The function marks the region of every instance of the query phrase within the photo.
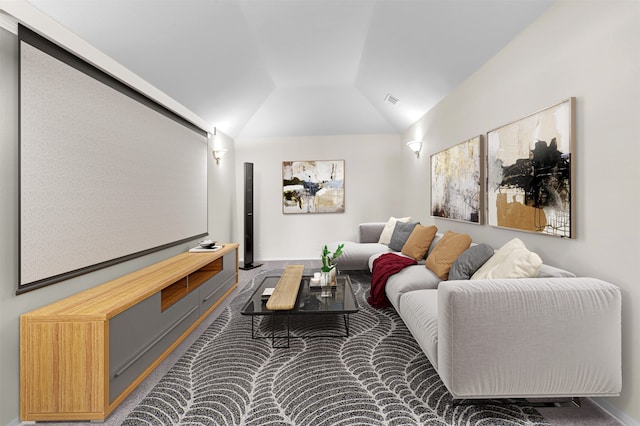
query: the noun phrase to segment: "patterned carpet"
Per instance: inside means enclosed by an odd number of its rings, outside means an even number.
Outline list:
[[[374,310],[366,302],[370,281],[370,274],[351,274],[353,287],[361,310],[350,318],[350,338],[332,338],[292,339],[290,349],[273,349],[269,339],[251,339],[251,318],[240,315],[240,310],[251,293],[251,285],[242,291],[129,415],[122,425],[433,425],[548,425],[543,417],[534,409],[512,404],[486,402],[480,405],[452,404],[451,396],[394,309]],[[312,333],[333,328],[343,332],[342,318],[305,317],[303,322],[294,322],[291,327],[294,332]],[[261,326],[269,327],[266,321]]]

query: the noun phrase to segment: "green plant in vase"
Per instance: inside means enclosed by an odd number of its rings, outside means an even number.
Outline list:
[[[327,245],[324,245],[321,256],[322,264],[321,270],[325,276],[324,279],[326,283],[327,281],[330,285],[335,284],[335,268],[336,266],[335,261],[342,253],[344,245],[342,242],[333,253],[328,249]]]
[[[342,242],[333,253],[330,252],[327,245],[324,245],[321,256],[322,262],[322,269],[321,267],[322,272],[329,272],[335,268],[335,260],[342,254],[342,250],[344,246]]]

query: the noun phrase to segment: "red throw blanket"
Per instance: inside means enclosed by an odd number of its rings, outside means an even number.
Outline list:
[[[385,288],[387,280],[390,276],[400,271],[405,267],[418,263],[412,258],[402,256],[392,253],[385,253],[374,260],[372,271],[372,280],[369,298],[368,299],[369,304],[375,308],[384,308],[391,305],[385,293]]]

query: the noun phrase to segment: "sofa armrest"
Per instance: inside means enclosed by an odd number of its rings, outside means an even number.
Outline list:
[[[359,243],[378,243],[381,234],[387,222],[368,222],[359,224]]]
[[[442,282],[438,288],[438,371],[443,381],[455,398],[522,397],[548,396],[552,397],[573,396],[615,396],[621,392],[621,293],[618,287],[600,280],[589,278],[533,278]]]

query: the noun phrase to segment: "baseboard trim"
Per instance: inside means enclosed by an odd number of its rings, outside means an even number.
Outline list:
[[[603,410],[626,426],[640,426],[640,422],[632,418],[612,404],[605,398],[598,397],[596,398],[589,398],[592,402]]]
[[[287,261],[285,262],[307,261],[312,261],[317,260],[320,264],[321,260],[319,255],[317,258],[294,258],[296,259],[288,258],[262,258],[258,260],[256,260],[252,263],[261,262],[280,262]],[[244,258],[241,258],[238,260],[244,262]]]

